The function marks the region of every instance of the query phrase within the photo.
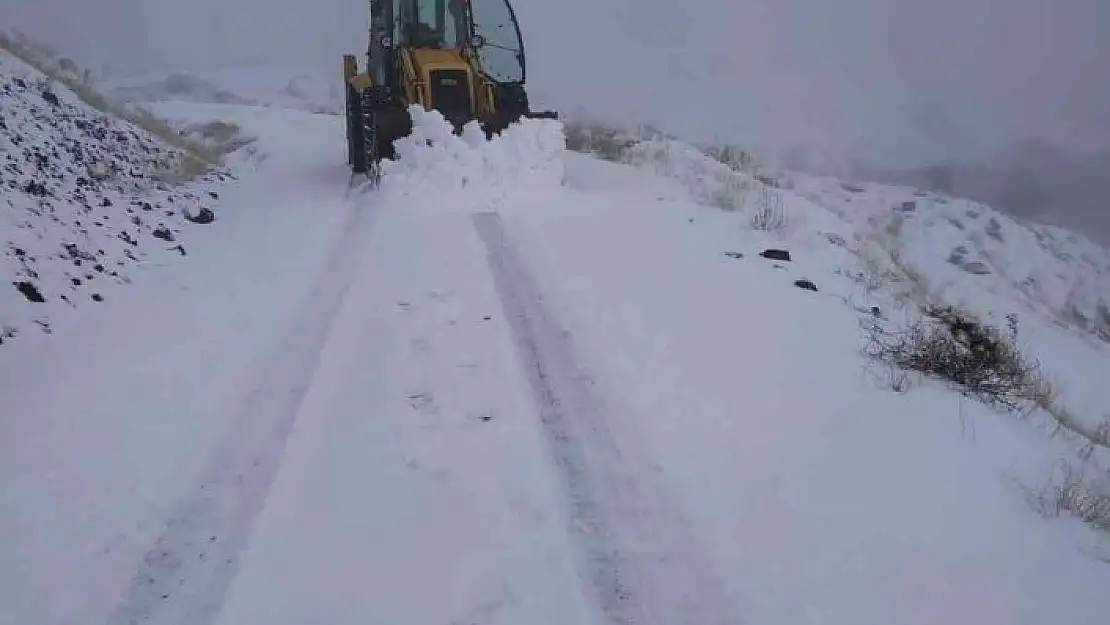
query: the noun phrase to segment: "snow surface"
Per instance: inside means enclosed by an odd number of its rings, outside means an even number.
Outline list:
[[[873,304],[895,316],[902,283],[867,286],[861,254],[873,254],[880,273],[892,266],[891,248],[982,314],[1022,310],[1023,333],[1066,384],[1065,398],[1077,412],[1107,405],[1097,372],[1107,370],[1106,344],[1057,313],[1068,302],[1096,307],[1097,273],[1084,262],[1066,265],[1081,295],[1016,297],[1013,275],[1044,268],[1023,248],[967,247],[1009,254],[985,275],[949,270],[948,247],[963,240],[918,231],[917,220],[947,223],[918,206],[897,237],[883,238],[893,191],[869,187],[836,206],[838,192],[817,179],[779,175],[787,227],[767,233],[750,228],[764,188],[678,144],[640,146],[627,166],[565,152],[558,122],[529,121],[491,141],[451,136],[436,114],[415,112],[416,126],[378,190],[348,186],[341,118],[271,107],[164,102],[151,107],[186,125],[222,118],[259,139],[221,196],[220,226],[203,230],[184,261],[151,268],[102,305],[0,348],[0,623],[686,623],[927,624],[938,623],[1105,623],[1110,607],[1106,538],[1074,519],[1046,520],[1029,509],[1022,486],[1038,486],[1072,447],[1035,427],[994,413],[930,382],[900,396],[883,387],[861,360],[858,322]],[[766,247],[789,247],[794,262],[777,263],[758,256]],[[1016,246],[1027,226],[1005,221],[1002,241]],[[1070,243],[1075,258],[1106,252]],[[799,277],[815,281],[817,293],[794,287]]]

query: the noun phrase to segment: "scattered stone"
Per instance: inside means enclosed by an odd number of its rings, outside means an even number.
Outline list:
[[[799,288],[816,292],[818,289],[816,285],[811,281],[807,279],[800,279],[795,281],[794,280],[794,285]]]
[[[152,236],[159,239],[169,242],[175,241],[175,237],[169,229],[164,226],[162,226],[152,231]]]
[[[774,249],[768,249],[763,251],[760,255],[761,256],[768,259],[782,261],[791,261],[791,256],[788,250]]]
[[[743,258],[743,254],[738,252],[726,252],[725,255],[730,258],[735,259],[741,259]]]
[[[61,105],[59,98],[56,94],[49,90],[44,90],[42,93],[42,97],[44,101],[45,101],[53,106],[57,107]]]
[[[206,207],[201,207],[196,215],[191,215],[187,212],[184,213],[184,218],[193,223],[200,224],[210,224],[215,220],[215,216],[212,210]]]
[[[912,200],[908,200],[903,202],[898,206],[894,209],[903,213],[909,213],[916,212],[917,208],[917,202]]]
[[[19,291],[30,301],[34,303],[44,303],[45,299],[37,287],[33,283],[25,281],[15,282],[14,284]]]
[[[40,197],[45,197],[49,195],[49,191],[44,184],[33,180],[26,182],[23,188],[23,192],[29,195]]]
[[[985,227],[986,234],[992,238],[1000,242],[1004,242],[1004,238],[1002,234],[1002,227],[1000,222],[996,218],[992,217],[988,221]]]
[[[102,302],[104,298],[103,297],[103,296],[97,293],[95,293],[91,295],[91,299],[94,301],[98,302]]]

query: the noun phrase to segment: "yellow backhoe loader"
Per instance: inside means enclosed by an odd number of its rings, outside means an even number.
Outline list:
[[[440,112],[459,132],[470,120],[479,122],[488,138],[523,118],[558,119],[557,112],[531,112],[525,86],[525,59],[523,42],[514,10],[508,0],[369,0],[370,18],[369,43],[365,70],[360,72],[355,55],[343,56],[349,166],[354,174],[365,174],[377,183],[381,160],[394,158],[393,141],[411,133],[412,123],[407,108],[414,104]]]

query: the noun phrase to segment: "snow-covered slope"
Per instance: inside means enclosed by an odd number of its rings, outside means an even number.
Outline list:
[[[769,210],[782,213],[782,230],[813,239],[847,235],[848,248],[866,255],[870,277],[882,282],[885,273],[899,273],[898,262],[926,279],[929,293],[954,304],[969,305],[979,313],[1003,318],[1007,312],[1030,311],[1110,343],[1110,251],[1079,234],[1056,227],[1016,220],[985,205],[908,188],[817,177],[795,172],[774,172],[760,177],[775,187],[769,193],[764,184],[709,157],[700,150],[677,141],[651,140],[633,146],[622,159],[678,181],[700,201],[729,210],[740,210],[750,217]],[[982,298],[984,291],[995,297]]]
[[[319,113],[342,114],[343,108],[342,93],[338,85],[312,73],[291,73],[288,69],[251,67],[160,75],[131,77],[106,81],[103,86],[120,98],[133,102],[191,102],[236,104],[282,108]]]
[[[1107,534],[1075,518],[1045,520],[1028,505],[1026,488],[1039,492],[1056,465],[1080,458],[1071,440],[1046,436],[1035,423],[1001,416],[928,380],[899,395],[874,378],[860,352],[860,323],[874,312],[896,320],[912,295],[959,296],[982,315],[1022,311],[1021,334],[1052,373],[1068,381],[1061,399],[1083,417],[1110,403],[1100,372],[1110,369],[1106,344],[1057,320],[1047,297],[1030,316],[999,272],[949,272],[948,245],[935,252],[920,238],[884,238],[890,190],[858,192],[871,199],[854,212],[831,204],[840,192],[799,176],[777,189],[675,142],[653,141],[623,152],[624,165],[564,151],[559,123],[530,121],[490,142],[450,135],[438,115],[422,114],[379,190],[347,187],[341,118],[272,108],[161,102],[154,111],[188,125],[223,118],[258,138],[259,157],[222,194],[227,219],[182,262],[162,267],[86,316],[0,350],[0,605],[0,623],[367,623],[797,623],[833,625],[976,623],[1104,623],[1110,608]],[[1110,464],[1107,449],[1093,448],[1083,465],[1096,476]],[[929,215],[917,204],[900,226],[906,234]],[[760,256],[767,248],[787,248],[789,262]],[[1002,243],[1019,241],[1006,222]]]
[[[0,156],[0,280],[0,342],[26,332],[49,331],[56,315],[113,297],[115,285],[130,282],[138,265],[167,262],[188,253],[192,230],[202,227],[189,221],[218,205],[218,189],[229,174],[214,168],[186,183],[172,182],[186,166],[186,154],[144,130],[86,104],[65,87],[49,79],[6,52],[0,50]]]
[[[702,204],[735,213],[738,228],[765,230],[780,242],[818,255],[823,266],[814,267],[811,275],[833,274],[833,280],[850,279],[838,293],[856,307],[917,308],[926,303],[960,306],[997,326],[1005,326],[1008,314],[1018,316],[1023,345],[1067,392],[1069,407],[1096,428],[1110,412],[1103,388],[1110,345],[1110,251],[1079,234],[1052,226],[1018,221],[977,202],[929,194],[909,188],[819,178],[796,172],[743,173],[678,140],[648,139],[621,150],[618,160],[675,182],[685,194]]]

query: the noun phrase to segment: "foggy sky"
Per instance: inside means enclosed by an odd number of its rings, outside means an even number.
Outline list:
[[[602,116],[651,121],[694,138],[724,138],[772,154],[911,165],[942,159],[977,158],[1011,141],[1040,137],[1076,149],[1094,150],[1110,148],[1110,0],[515,0],[528,47],[531,90],[560,107],[580,106]],[[0,0],[0,22],[52,43],[84,64],[127,72],[185,70],[258,62],[337,74],[340,54],[365,49],[366,0]]]

